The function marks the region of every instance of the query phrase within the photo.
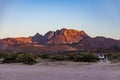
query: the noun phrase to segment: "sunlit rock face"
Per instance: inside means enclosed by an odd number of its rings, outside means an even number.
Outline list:
[[[32,43],[32,38],[30,37],[21,37],[17,38],[6,38],[1,40],[0,43],[3,44],[1,43],[6,44],[12,44],[10,45],[14,44],[12,45],[16,44],[27,43]]]
[[[47,44],[68,44],[77,43],[81,41],[83,39],[89,36],[83,31],[81,31],[70,29],[64,29],[64,28],[60,30],[55,31],[57,32],[53,32],[48,36],[50,36],[49,41],[48,40]]]
[[[24,46],[32,43],[32,38],[30,37],[20,37],[18,38],[7,38],[0,40],[0,50],[10,51],[14,52],[15,51],[23,51],[19,49],[20,46]]]

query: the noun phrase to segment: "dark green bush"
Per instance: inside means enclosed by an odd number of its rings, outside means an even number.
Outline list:
[[[50,59],[50,54],[40,54],[36,56],[43,58],[41,59]]]
[[[99,60],[97,55],[96,55],[92,53],[82,53],[78,55],[76,55],[74,56],[73,61],[78,62],[97,62]]]
[[[120,54],[112,53],[108,53],[110,54],[106,54],[108,59],[111,60],[116,60],[114,59],[119,60],[120,60]]]
[[[0,59],[3,58],[4,58],[9,54],[2,52],[0,52]]]
[[[34,55],[30,54],[19,54],[16,58],[16,62],[19,62],[17,63],[21,62],[25,64],[32,64],[36,63],[36,59],[35,61],[36,57]]]
[[[35,58],[36,60],[37,56],[33,54],[23,53],[13,53],[6,55],[3,61],[1,62],[6,63],[21,63],[28,64],[32,64],[36,63]]]
[[[50,59],[58,61],[66,60],[66,57],[61,55],[56,55],[58,56],[54,56]]]
[[[15,53],[9,53],[11,54],[7,54],[4,59],[3,62],[4,63],[15,63],[16,61],[17,54]]]

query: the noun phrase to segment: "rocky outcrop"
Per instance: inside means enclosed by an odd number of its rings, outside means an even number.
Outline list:
[[[15,51],[23,51],[19,49],[20,46],[23,45],[21,46],[27,45],[32,43],[32,38],[30,37],[20,37],[18,38],[7,38],[0,40],[0,50],[10,51],[14,52]]]
[[[45,34],[45,38],[48,40],[52,39],[55,35],[55,31],[50,31]]]
[[[32,37],[32,42],[35,43],[42,43],[43,37],[43,36],[38,33],[36,34]]]
[[[70,29],[62,29],[60,30],[55,31],[57,32],[52,32],[46,33],[48,34],[44,36],[47,36],[48,40],[47,44],[67,44],[78,43],[79,42],[83,39],[89,36],[83,31],[81,31]]]
[[[10,45],[15,44],[28,43],[32,43],[32,38],[30,37],[21,37],[17,38],[6,38],[1,40],[0,43],[3,44],[12,44]]]

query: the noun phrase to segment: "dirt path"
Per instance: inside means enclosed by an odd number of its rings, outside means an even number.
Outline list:
[[[89,65],[73,65],[77,63],[73,63],[72,65],[68,65],[56,66],[57,67],[53,66],[37,65],[27,65],[11,64],[0,64],[0,80],[119,80],[120,78],[120,65],[118,64],[110,64],[109,62],[103,63],[105,62],[98,62],[100,63],[96,63]]]

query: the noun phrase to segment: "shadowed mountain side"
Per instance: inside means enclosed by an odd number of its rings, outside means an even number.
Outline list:
[[[87,37],[89,38],[86,38],[81,41],[79,42],[81,43],[75,44],[74,43],[74,47],[78,49],[88,50],[99,49],[120,49],[120,41],[109,38],[101,37],[97,37],[93,38]]]
[[[29,46],[22,46],[18,49],[20,49],[24,52],[38,53],[42,53],[47,52],[48,53],[62,51],[67,51],[71,50],[69,51],[73,50],[77,50],[77,49],[70,46],[64,45],[33,45]]]
[[[38,33],[36,34],[32,37],[32,42],[38,44],[42,44],[44,40],[44,36],[43,36]]]

